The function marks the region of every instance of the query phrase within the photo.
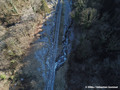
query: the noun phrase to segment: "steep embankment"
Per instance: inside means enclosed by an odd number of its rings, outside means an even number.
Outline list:
[[[6,0],[4,1],[0,0],[0,89],[2,90],[8,90],[11,82],[14,83],[16,79],[19,79],[19,76],[18,78],[16,77],[20,67],[23,66],[23,62],[22,61],[23,57],[29,53],[29,50],[28,50],[31,46],[31,45],[35,38],[40,36],[40,34],[36,34],[41,31],[42,31],[41,27],[42,27],[41,25],[43,21],[43,16],[47,11],[48,13],[50,9],[46,6],[47,4],[44,0],[40,1],[41,0],[25,0],[21,1],[11,0]],[[4,89],[3,88],[4,86]]]
[[[53,8],[51,12],[51,13],[46,15],[46,19],[42,26],[43,31],[39,33],[40,35],[40,36],[33,44],[32,42],[33,47],[31,51],[28,56],[25,57],[22,63],[24,63],[24,66],[18,71],[17,76],[18,76],[13,84],[11,88],[21,89],[36,90],[40,89],[43,90],[43,89],[48,90],[52,90],[54,85],[55,71],[56,70],[55,63],[55,59],[57,56],[58,40],[60,23],[61,13],[61,4],[59,0],[57,6],[57,10],[55,10],[56,8]]]
[[[117,19],[120,19],[120,8],[118,4],[120,4],[120,0],[108,0],[110,1],[102,0],[74,0],[73,6],[73,10],[71,14],[73,18],[74,22],[74,38],[73,49],[70,56],[69,61],[69,68],[67,76],[68,90],[85,90],[85,86],[91,86],[89,85],[98,86],[104,86],[102,85],[109,86],[111,85],[116,86],[120,86],[120,80],[119,76],[120,64],[119,59],[120,61],[120,21]]]

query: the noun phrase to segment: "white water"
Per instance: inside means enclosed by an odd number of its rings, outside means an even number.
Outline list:
[[[37,68],[39,69],[37,70],[42,72],[42,77],[44,81],[45,85],[45,90],[54,90],[54,86],[55,74],[56,69],[60,67],[67,59],[67,53],[68,53],[70,49],[69,46],[70,48],[68,41],[68,36],[69,36],[67,32],[67,28],[69,24],[70,21],[67,20],[70,20],[69,16],[70,10],[71,12],[70,6],[68,0],[64,0],[64,10],[65,8],[64,15],[64,25],[65,23],[64,27],[63,42],[63,49],[60,55],[58,56],[60,57],[57,57],[58,51],[58,41],[60,25],[61,15],[62,8],[62,4],[60,0],[58,0],[58,3],[56,9],[56,17],[54,21],[55,21],[55,26],[54,24],[49,26],[49,27],[45,29],[43,33],[44,33],[48,34],[44,37],[38,40],[40,42],[44,42],[44,46],[42,48],[35,52],[35,56],[36,58],[41,64],[40,68]],[[55,31],[53,33],[53,27],[55,27]],[[57,58],[58,60],[55,59]]]

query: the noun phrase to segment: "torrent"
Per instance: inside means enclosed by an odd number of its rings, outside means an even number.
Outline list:
[[[65,3],[64,7],[61,0],[58,0],[58,1],[55,13],[56,14],[55,27],[54,25],[55,29],[54,32],[51,28],[51,31],[46,31],[47,35],[50,35],[46,38],[45,36],[42,41],[45,41],[45,45],[41,49],[36,52],[35,51],[35,56],[40,63],[41,61],[41,66],[40,70],[42,70],[42,76],[44,80],[45,86],[44,90],[53,90],[54,88],[54,84],[56,69],[57,71],[59,67],[60,69],[60,65],[61,67],[67,59],[67,56],[70,51],[70,48],[71,46],[69,42],[69,32],[70,34],[69,28],[68,28],[71,23],[71,20],[69,14],[71,10],[70,6],[70,2],[67,0],[62,1]],[[60,55],[58,55],[58,47],[60,27],[61,21],[61,19],[62,5],[65,10],[64,11],[64,24],[62,40],[62,49],[60,53]],[[41,39],[40,40],[41,42]]]

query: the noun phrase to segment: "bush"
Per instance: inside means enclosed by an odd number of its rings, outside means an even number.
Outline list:
[[[80,21],[81,24],[85,26],[84,27],[88,28],[89,27],[90,27],[92,23],[96,20],[97,14],[97,10],[93,8],[87,8],[81,12]]]
[[[7,54],[11,56],[21,56],[23,54],[23,50],[22,49],[19,45],[19,43],[15,38],[11,37],[10,38],[6,40],[7,48]]]
[[[48,13],[50,11],[47,5],[47,2],[44,0],[42,0],[41,3],[41,11],[45,12],[43,13]]]
[[[25,8],[26,7],[27,8],[29,3],[24,1],[24,0],[21,1],[17,0],[6,0],[2,1],[0,0],[0,24],[4,24],[6,26],[9,24],[13,24],[17,22],[18,22],[19,18],[24,12],[22,11],[24,7]]]
[[[2,80],[6,79],[6,75],[2,74],[0,76],[1,81]]]
[[[93,8],[96,6],[92,5],[88,5],[92,2],[88,0],[75,0],[75,2],[73,6],[73,10],[71,14],[71,17],[75,20],[76,24],[80,25],[86,28],[90,27],[92,23],[96,20],[97,14],[97,9]],[[95,1],[94,3],[96,4]]]

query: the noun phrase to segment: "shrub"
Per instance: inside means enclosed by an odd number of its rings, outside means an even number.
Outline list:
[[[6,79],[6,75],[2,74],[0,76],[1,81],[2,80]]]
[[[84,27],[88,28],[89,27],[90,27],[92,23],[96,20],[97,14],[97,10],[93,8],[87,8],[81,12],[80,21],[81,24],[85,26]]]
[[[19,44],[19,43],[16,38],[12,37],[10,37],[10,38],[6,40],[7,47],[7,51],[8,55],[13,56],[21,56],[23,53],[23,51]]]
[[[8,79],[14,80],[15,78],[15,76],[10,76],[10,78]]]
[[[17,61],[15,60],[11,60],[11,63],[15,63]]]
[[[46,12],[44,13],[48,13],[50,11],[47,5],[47,2],[44,0],[42,0],[41,3],[41,11]]]

